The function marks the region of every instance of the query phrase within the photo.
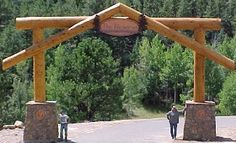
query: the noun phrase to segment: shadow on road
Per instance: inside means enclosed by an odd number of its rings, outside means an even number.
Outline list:
[[[214,141],[210,141],[210,142],[214,143],[215,142],[219,143],[217,142],[236,142],[236,140],[230,139],[232,138],[227,138],[219,136],[218,135]],[[178,138],[172,142],[177,143],[184,143],[184,142],[188,143],[190,141],[184,140],[183,139],[179,137],[180,138]],[[197,141],[200,142],[206,142],[206,141]],[[209,142],[208,140],[207,143],[208,142]]]
[[[230,138],[228,138],[217,136],[216,139],[216,141],[221,142],[226,142],[224,141],[231,142],[236,142],[236,140],[234,140]]]
[[[57,141],[57,143],[77,143],[71,140],[66,140],[68,141]]]

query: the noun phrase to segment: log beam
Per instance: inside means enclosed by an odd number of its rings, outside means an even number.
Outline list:
[[[41,52],[53,47],[79,34],[93,28],[94,26],[94,20],[96,16],[98,16],[100,21],[101,22],[105,20],[118,13],[119,13],[120,10],[119,9],[120,4],[116,4],[116,5],[104,10],[93,16],[89,17],[86,19],[74,25],[68,29],[63,30],[63,31],[56,34],[47,39],[42,41],[42,42],[35,44],[26,49],[19,52],[3,60],[3,69],[5,70],[13,66],[19,62],[23,60],[25,60]]]
[[[168,27],[161,23],[154,20],[147,16],[145,16],[147,23],[147,28],[149,29],[157,32],[164,36],[165,36],[174,41],[184,46],[193,50],[199,54],[206,56],[208,59],[212,60],[221,65],[229,69],[234,70],[236,69],[235,65],[236,66],[234,61],[218,53],[213,50],[206,47],[200,44],[194,40],[180,33],[175,30]],[[125,5],[121,4],[120,11],[121,9],[121,13],[136,21],[138,21],[140,17],[141,13]]]
[[[25,29],[44,28],[56,28],[63,29],[68,28],[79,22],[84,20],[91,16],[78,16],[76,17],[34,17],[16,18],[16,28],[19,29]],[[201,28],[205,30],[220,30],[221,28],[221,19],[217,18],[150,18],[165,25],[173,29],[180,30],[193,30],[197,28]],[[128,17],[127,17],[114,17],[112,18],[129,19]]]
[[[36,54],[33,58],[33,64],[34,82],[34,101],[39,102],[45,102],[46,100],[46,95],[45,78],[45,58],[44,51],[39,52],[41,53]],[[34,29],[33,32],[33,45],[34,45],[42,41],[43,39],[43,30],[41,29]]]
[[[3,60],[3,68],[4,70],[9,68],[13,66],[19,62],[27,59],[39,53],[59,44],[62,42],[67,40],[78,34],[94,27],[93,23],[94,17],[93,17],[80,22],[77,24],[76,24],[70,28],[56,34],[45,40],[44,40],[41,42],[33,45],[28,48],[21,51]]]
[[[194,96],[193,101],[196,102],[204,102],[205,100],[205,56],[201,55],[196,52],[194,52]],[[205,45],[205,31],[202,29],[196,29],[198,30],[194,30],[194,39],[199,43],[203,45]]]
[[[140,18],[141,14],[141,13],[123,4],[119,3],[109,8],[104,10],[97,14],[86,19],[59,33],[47,39],[22,51],[3,60],[3,68],[4,70],[13,66],[19,62],[26,59],[31,57],[40,52],[48,49],[59,44],[60,43],[69,39],[75,36],[80,33],[90,29],[94,27],[94,22],[95,16],[99,16],[99,22],[101,22],[111,17],[116,14],[120,13],[129,17],[129,18],[138,22]],[[187,37],[173,29],[172,29],[161,23],[152,19],[151,17],[145,16],[147,23],[147,28],[151,30],[155,31],[161,34],[162,35],[166,36],[170,39],[177,42],[182,45],[191,49],[202,55],[203,55],[219,64],[220,64],[231,70],[235,70],[235,62],[232,60],[218,53],[211,49],[209,49],[192,39]]]

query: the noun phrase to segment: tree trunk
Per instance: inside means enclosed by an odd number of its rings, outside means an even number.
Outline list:
[[[174,87],[174,104],[176,104],[177,94],[177,84],[175,84]]]

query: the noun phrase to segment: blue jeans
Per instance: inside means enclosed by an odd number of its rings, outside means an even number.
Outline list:
[[[177,123],[170,123],[170,132],[172,139],[175,139],[177,134]]]
[[[65,140],[67,140],[67,136],[68,124],[66,123],[61,123],[60,130],[60,139],[63,139],[63,131],[64,129],[65,136]]]

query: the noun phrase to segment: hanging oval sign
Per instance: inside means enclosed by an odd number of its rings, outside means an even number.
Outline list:
[[[135,21],[125,18],[123,19],[119,18],[111,18],[113,19],[109,19],[101,23],[99,30],[103,33],[113,36],[130,36],[138,33],[139,31],[139,25]]]

